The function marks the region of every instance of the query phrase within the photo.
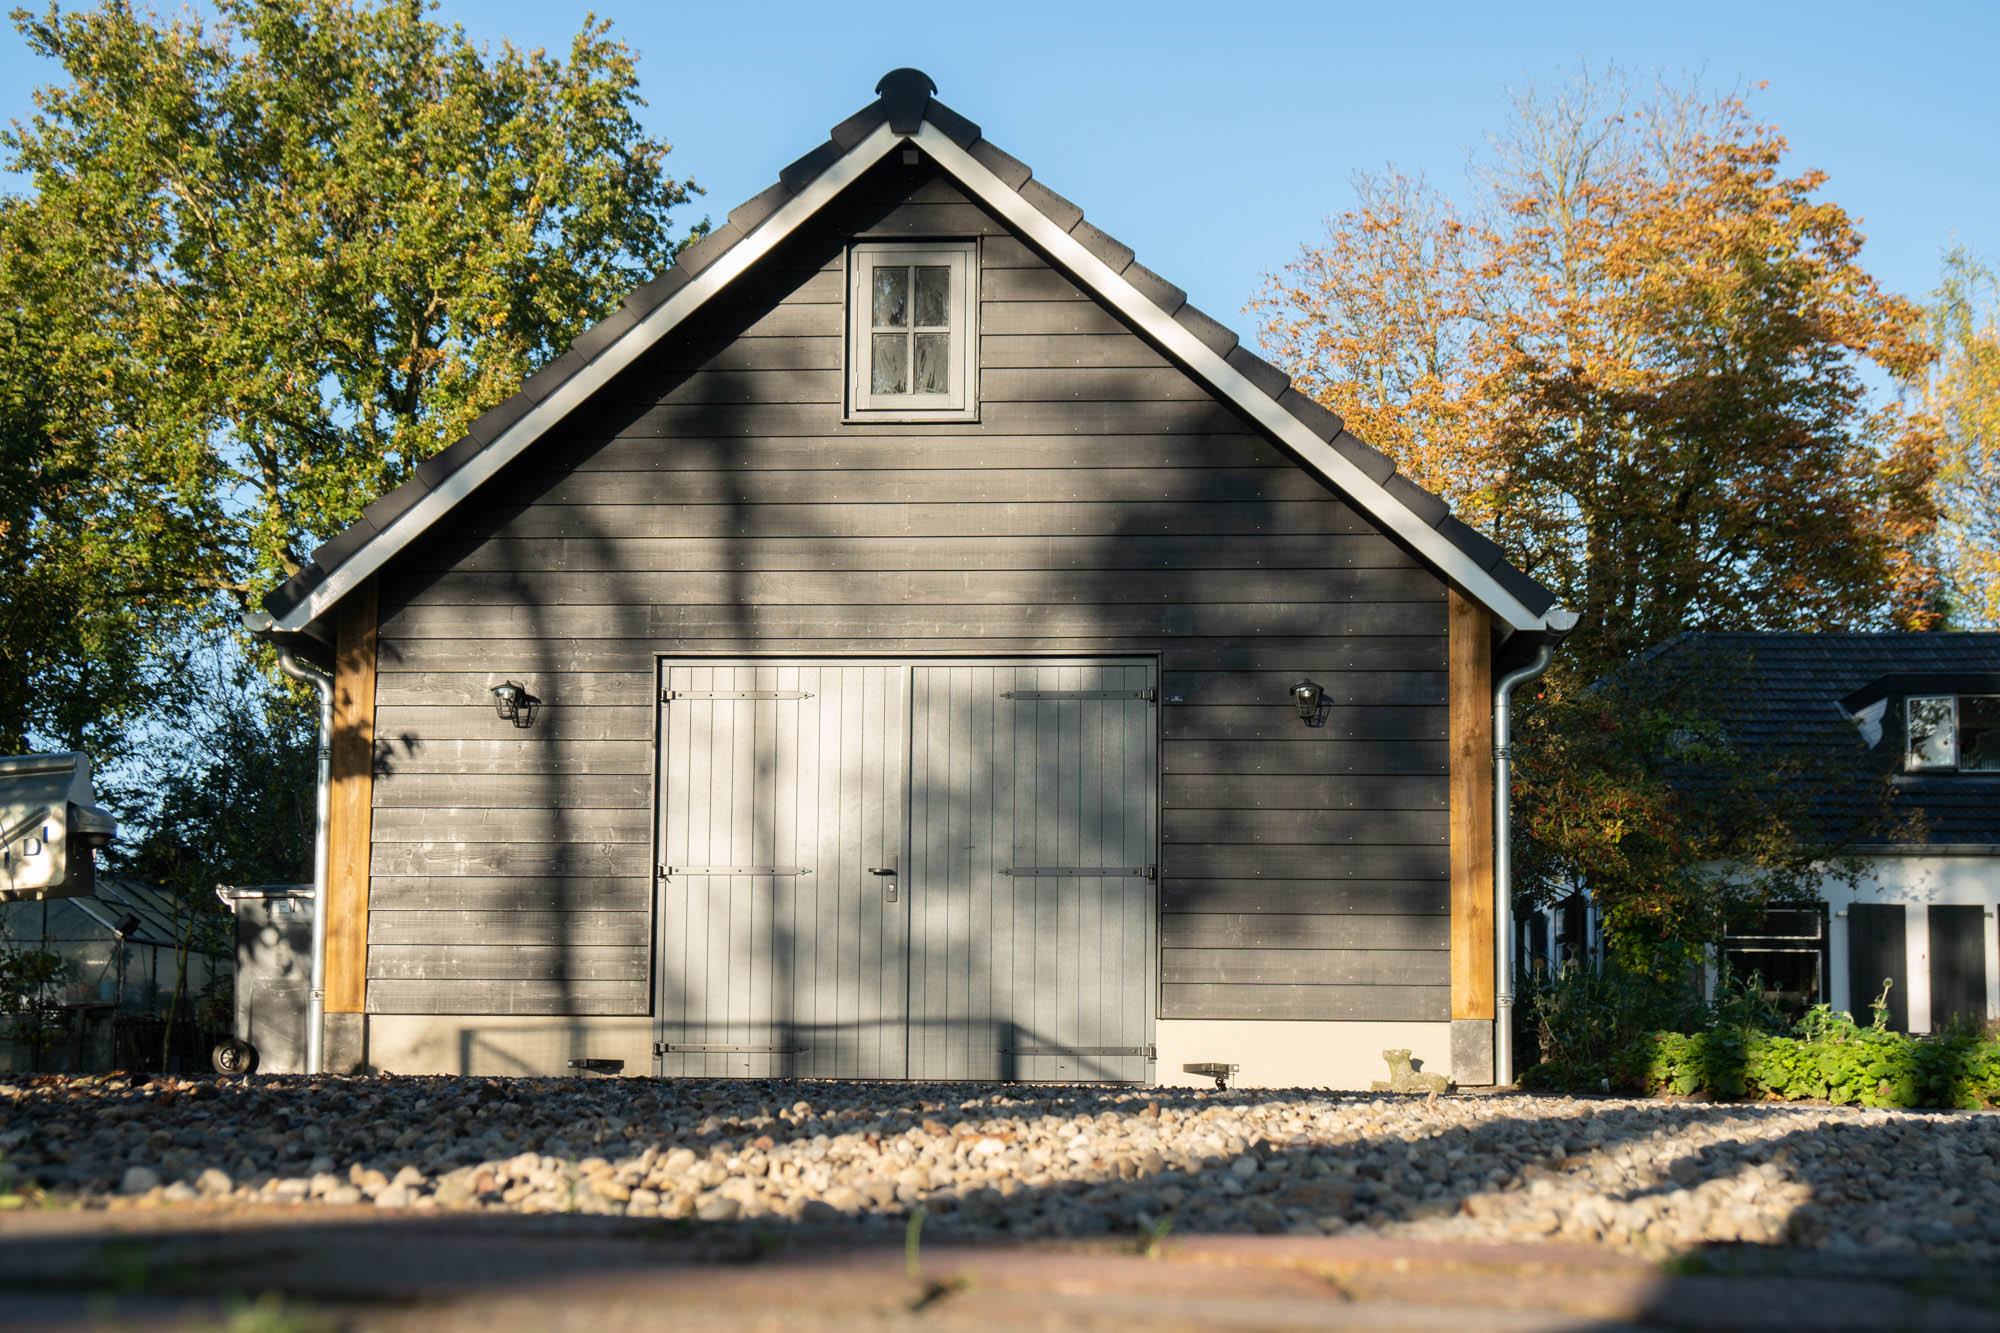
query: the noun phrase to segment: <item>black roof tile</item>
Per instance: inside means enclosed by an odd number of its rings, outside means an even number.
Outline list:
[[[1829,840],[1861,835],[1860,845],[1905,842],[1913,834],[1925,844],[2000,847],[2000,773],[1900,773],[1901,724],[1892,698],[1879,740],[1871,747],[1840,706],[1841,699],[1886,676],[1947,677],[2000,672],[2000,633],[1863,633],[1691,632],[1674,637],[1636,657],[1627,669],[1681,676],[1699,683],[1703,705],[1730,743],[1750,752],[1792,758],[1827,776],[1808,789],[1809,816]],[[1885,778],[1890,799],[1885,813],[1882,800]]]
[[[1031,173],[1027,166],[983,138],[974,143],[968,151],[970,155],[1010,189],[1019,190],[1029,182]]]
[[[1382,485],[1395,471],[1394,463],[1384,454],[1370,446],[1353,434],[1343,429],[1331,441],[1333,447],[1372,480]]]
[[[1485,535],[1456,517],[1448,515],[1436,525],[1439,532],[1453,543],[1455,547],[1469,556],[1480,569],[1489,569],[1504,557],[1503,549]]]
[[[571,349],[587,363],[594,359],[639,323],[640,317],[637,311],[621,305],[618,310],[584,330],[571,344]]]
[[[692,278],[712,264],[736,244],[745,234],[730,221],[723,226],[714,230],[680,251],[673,266]]]
[[[1339,415],[1297,390],[1295,386],[1277,398],[1278,404],[1320,438],[1333,443],[1344,431],[1344,421]]]
[[[1540,616],[1557,603],[1554,593],[1507,561],[1501,560],[1485,571],[1534,615]]]
[[[879,99],[837,124],[830,132],[829,139],[843,152],[850,150],[857,145],[888,118]]]
[[[588,359],[580,354],[572,347],[531,375],[523,384],[521,393],[538,403],[546,398],[586,364]]]
[[[476,434],[468,434],[443,450],[420,463],[414,472],[415,478],[431,489],[435,489],[469,460],[483,450],[489,441],[479,439]],[[519,401],[526,404],[525,395],[516,394],[509,402]]]
[[[1448,504],[1401,473],[1393,473],[1385,484],[1385,489],[1429,527],[1437,527],[1450,513]]]
[[[435,457],[440,458],[458,448],[468,440],[476,441],[475,449],[490,443],[532,409],[535,400],[524,392],[517,392],[474,420],[465,438]]]
[[[740,205],[728,214],[728,223],[746,236],[793,196],[782,183],[775,183],[756,196]]]
[[[1072,230],[1083,219],[1083,212],[1079,207],[1035,180],[1029,179],[1020,189],[1021,196],[1065,232]]]
[[[627,295],[621,306],[621,310],[631,312],[643,319],[692,279],[692,274],[675,265]]]
[[[1134,251],[1085,220],[1079,222],[1069,233],[1095,256],[1115,272],[1124,272],[1134,261]]]
[[[313,565],[329,573],[335,569],[349,556],[377,534],[376,525],[364,516],[315,549],[311,561]]]
[[[1228,364],[1246,377],[1259,392],[1270,398],[1276,399],[1290,387],[1290,379],[1286,374],[1239,343],[1228,351],[1225,358]]]
[[[1121,276],[1141,294],[1171,318],[1188,302],[1185,291],[1161,277],[1150,269],[1135,260],[1123,270]]]
[[[961,148],[968,148],[981,138],[980,127],[938,101],[935,97],[930,97],[923,116]]]
[[[840,159],[845,151],[830,138],[782,169],[779,177],[781,184],[788,190],[795,193],[802,189]]]
[[[430,487],[414,475],[366,506],[362,516],[378,530],[383,530],[430,493]]]
[[[309,563],[279,586],[266,593],[261,600],[262,605],[275,617],[281,617],[305,600],[328,576],[327,571]]]
[[[1217,355],[1226,357],[1228,352],[1239,343],[1235,332],[1207,315],[1191,303],[1184,303],[1173,315],[1174,320]]]

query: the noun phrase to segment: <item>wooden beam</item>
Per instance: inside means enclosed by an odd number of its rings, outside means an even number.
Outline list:
[[[1491,1020],[1495,1017],[1493,875],[1493,816],[1491,618],[1486,610],[1454,589],[1449,594],[1448,634],[1449,788],[1451,1012],[1453,1019]]]
[[[347,598],[338,615],[335,665],[329,830],[329,883],[326,910],[326,1012],[363,1013],[366,996],[373,750],[377,653],[377,589],[372,579]]]

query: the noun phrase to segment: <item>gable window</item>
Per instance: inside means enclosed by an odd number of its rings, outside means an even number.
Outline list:
[[[905,420],[974,420],[977,413],[975,339],[976,242],[858,243],[851,254],[848,302],[848,414],[850,419]]]
[[[2000,772],[2000,695],[1928,695],[1908,697],[1905,702],[1906,732],[1906,771],[1971,771]]]

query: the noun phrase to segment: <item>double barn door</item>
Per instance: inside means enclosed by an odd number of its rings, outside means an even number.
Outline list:
[[[684,1076],[1143,1081],[1151,1077],[1157,793],[1155,671],[1147,661],[821,662],[665,662],[661,679],[656,1072]]]

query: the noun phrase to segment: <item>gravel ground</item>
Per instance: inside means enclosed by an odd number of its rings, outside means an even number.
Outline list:
[[[575,1213],[847,1227],[863,1238],[900,1234],[912,1209],[924,1208],[926,1238],[1247,1233],[1377,1235],[1416,1240],[1587,1240],[1650,1256],[1711,1242],[1742,1242],[1984,1260],[2000,1256],[2000,1118],[1982,1114],[1866,1111],[1814,1106],[1679,1104],[1599,1098],[1462,1095],[1425,1099],[1305,1090],[1216,1092],[1076,1086],[330,1077],[210,1081],[48,1077],[0,1084],[0,1192],[40,1188],[47,1200],[118,1209],[215,1203]]]

